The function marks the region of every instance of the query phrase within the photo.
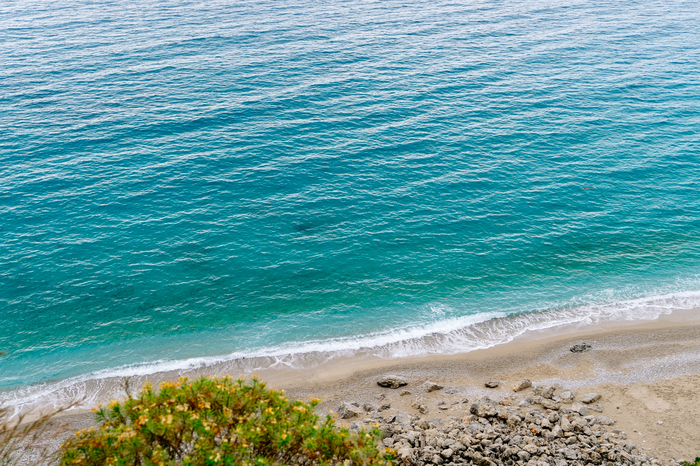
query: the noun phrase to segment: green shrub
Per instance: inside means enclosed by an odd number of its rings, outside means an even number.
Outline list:
[[[700,457],[696,457],[694,461],[695,462],[689,462],[685,461],[683,462],[683,466],[700,466]]]
[[[377,449],[378,431],[352,433],[345,429],[337,429],[330,415],[322,423],[312,410],[320,400],[312,400],[310,404],[289,401],[282,392],[267,388],[261,381],[254,379],[249,383],[229,378],[201,378],[194,380],[184,378],[175,383],[164,383],[156,393],[148,384],[136,399],[130,396],[122,402],[112,401],[107,408],[96,409],[99,427],[81,431],[63,445],[62,466],[111,465],[217,465],[338,464],[371,465],[390,464],[390,458]]]

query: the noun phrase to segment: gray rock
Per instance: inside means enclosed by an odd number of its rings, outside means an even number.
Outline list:
[[[540,396],[548,399],[552,399],[556,390],[554,386],[539,386],[534,389],[535,396],[536,395]]]
[[[565,434],[564,433],[559,425],[556,425],[552,430],[552,435],[556,438],[560,437]]]
[[[615,423],[615,421],[610,418],[606,416],[601,416],[603,415],[596,417],[597,422],[602,425],[606,426],[611,425]]]
[[[411,406],[422,414],[426,414],[429,410],[426,404],[421,400],[417,400],[413,402]]]
[[[559,410],[560,407],[559,404],[552,400],[547,399],[543,399],[541,405],[546,409],[551,410],[555,410],[553,411]]]
[[[576,395],[576,392],[572,390],[565,390],[560,393],[554,396],[554,400],[563,403],[572,403]]]
[[[408,466],[409,465],[413,465],[415,462],[415,457],[413,453],[413,449],[406,445],[397,448],[397,464]]]
[[[578,456],[576,451],[574,449],[568,448],[564,448],[560,450],[560,453],[566,458],[570,460],[576,460]]]
[[[597,403],[593,403],[589,405],[589,408],[594,411],[601,413],[604,411],[604,407],[601,404]]]
[[[411,419],[409,415],[403,411],[399,410],[397,410],[395,415],[394,418],[394,422],[398,424],[400,424],[406,426],[410,425],[411,421]]]
[[[348,419],[359,416],[364,415],[364,411],[358,407],[344,401],[337,409],[338,416],[342,419]]]
[[[585,394],[582,398],[581,401],[586,404],[590,404],[595,402],[601,399],[601,395],[597,393],[587,393],[589,394]]]
[[[422,391],[428,393],[439,390],[443,389],[444,387],[436,383],[430,381],[426,381],[417,388]]]
[[[560,421],[560,426],[562,431],[565,432],[570,432],[573,428],[571,424],[568,419],[569,418],[563,417],[562,417]]]
[[[571,407],[572,411],[573,411],[583,416],[587,416],[589,413],[589,408],[579,403],[576,403]]]
[[[573,353],[581,353],[586,351],[592,348],[593,347],[589,344],[585,342],[582,343],[578,344],[577,344],[570,347],[570,351]]]
[[[447,448],[441,452],[441,456],[446,459],[448,459],[452,457],[454,453],[454,452],[451,448]]]
[[[485,382],[485,387],[490,388],[497,388],[500,384],[500,382],[496,381],[489,381]]]
[[[472,404],[470,408],[471,413],[477,416],[486,418],[496,416],[498,413],[497,406],[495,402],[485,397],[480,400]]]
[[[407,390],[403,390],[400,392],[400,396],[412,395],[411,394],[411,392]]]
[[[408,384],[408,380],[406,378],[396,375],[387,375],[380,378],[377,382],[378,385],[384,387],[395,389]]]
[[[532,386],[532,384],[530,380],[529,379],[525,379],[520,382],[512,386],[513,391],[518,392],[523,390]]]

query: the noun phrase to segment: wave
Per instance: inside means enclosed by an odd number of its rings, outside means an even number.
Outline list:
[[[528,333],[572,325],[574,330],[597,324],[627,321],[650,321],[679,310],[688,310],[700,307],[700,291],[689,291],[602,304],[570,305],[555,309],[512,314],[492,312],[439,320],[427,324],[403,327],[356,337],[349,337],[284,344],[247,352],[236,352],[217,357],[205,357],[180,360],[162,360],[101,370],[55,382],[30,385],[0,393],[0,405],[10,408],[16,413],[46,408],[57,408],[81,399],[83,405],[90,406],[124,396],[123,380],[128,377],[132,386],[140,386],[146,382],[183,375],[194,376],[201,375],[248,374],[263,370],[278,368],[303,370],[312,368],[334,359],[358,357],[370,357],[386,359],[423,356],[439,354],[447,355],[468,352],[507,343]]]

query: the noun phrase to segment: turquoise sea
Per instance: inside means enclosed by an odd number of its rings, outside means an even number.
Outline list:
[[[55,400],[57,391],[77,393],[108,375],[144,374],[261,357],[270,364],[292,366],[361,353],[384,357],[461,352],[505,342],[525,332],[564,324],[653,319],[672,310],[700,307],[700,10],[696,1],[616,0],[469,1],[367,0],[203,0],[56,0],[7,0],[0,5],[0,325],[0,402],[17,407]]]

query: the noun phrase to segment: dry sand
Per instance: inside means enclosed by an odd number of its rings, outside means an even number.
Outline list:
[[[681,315],[677,314],[649,323],[578,329],[559,329],[558,333],[530,334],[508,344],[458,355],[386,360],[337,359],[311,370],[268,370],[259,374],[269,385],[286,390],[289,397],[304,400],[320,396],[319,413],[335,410],[341,402],[378,403],[376,396],[383,394],[392,407],[413,415],[419,414],[411,405],[420,395],[431,409],[424,417],[429,419],[468,415],[470,402],[484,395],[497,399],[512,395],[511,385],[524,378],[532,380],[533,384],[558,384],[577,391],[579,400],[584,393],[597,392],[602,395],[603,414],[617,421],[613,428],[620,429],[647,454],[663,459],[690,460],[700,453],[700,341],[700,321],[694,320],[700,313],[695,310]],[[409,379],[410,384],[397,390],[378,387],[376,380],[385,374],[399,374]],[[76,412],[62,417],[72,427],[81,428],[91,424],[91,413]],[[426,380],[444,385],[444,390],[419,395],[415,388]],[[588,342],[592,348],[582,353],[571,353],[570,346],[581,342]],[[483,383],[493,379],[501,383],[497,389],[486,389]],[[438,400],[454,405],[444,411],[436,409]],[[523,398],[531,394],[532,388],[519,393]],[[412,391],[410,395],[399,396],[402,390]]]

